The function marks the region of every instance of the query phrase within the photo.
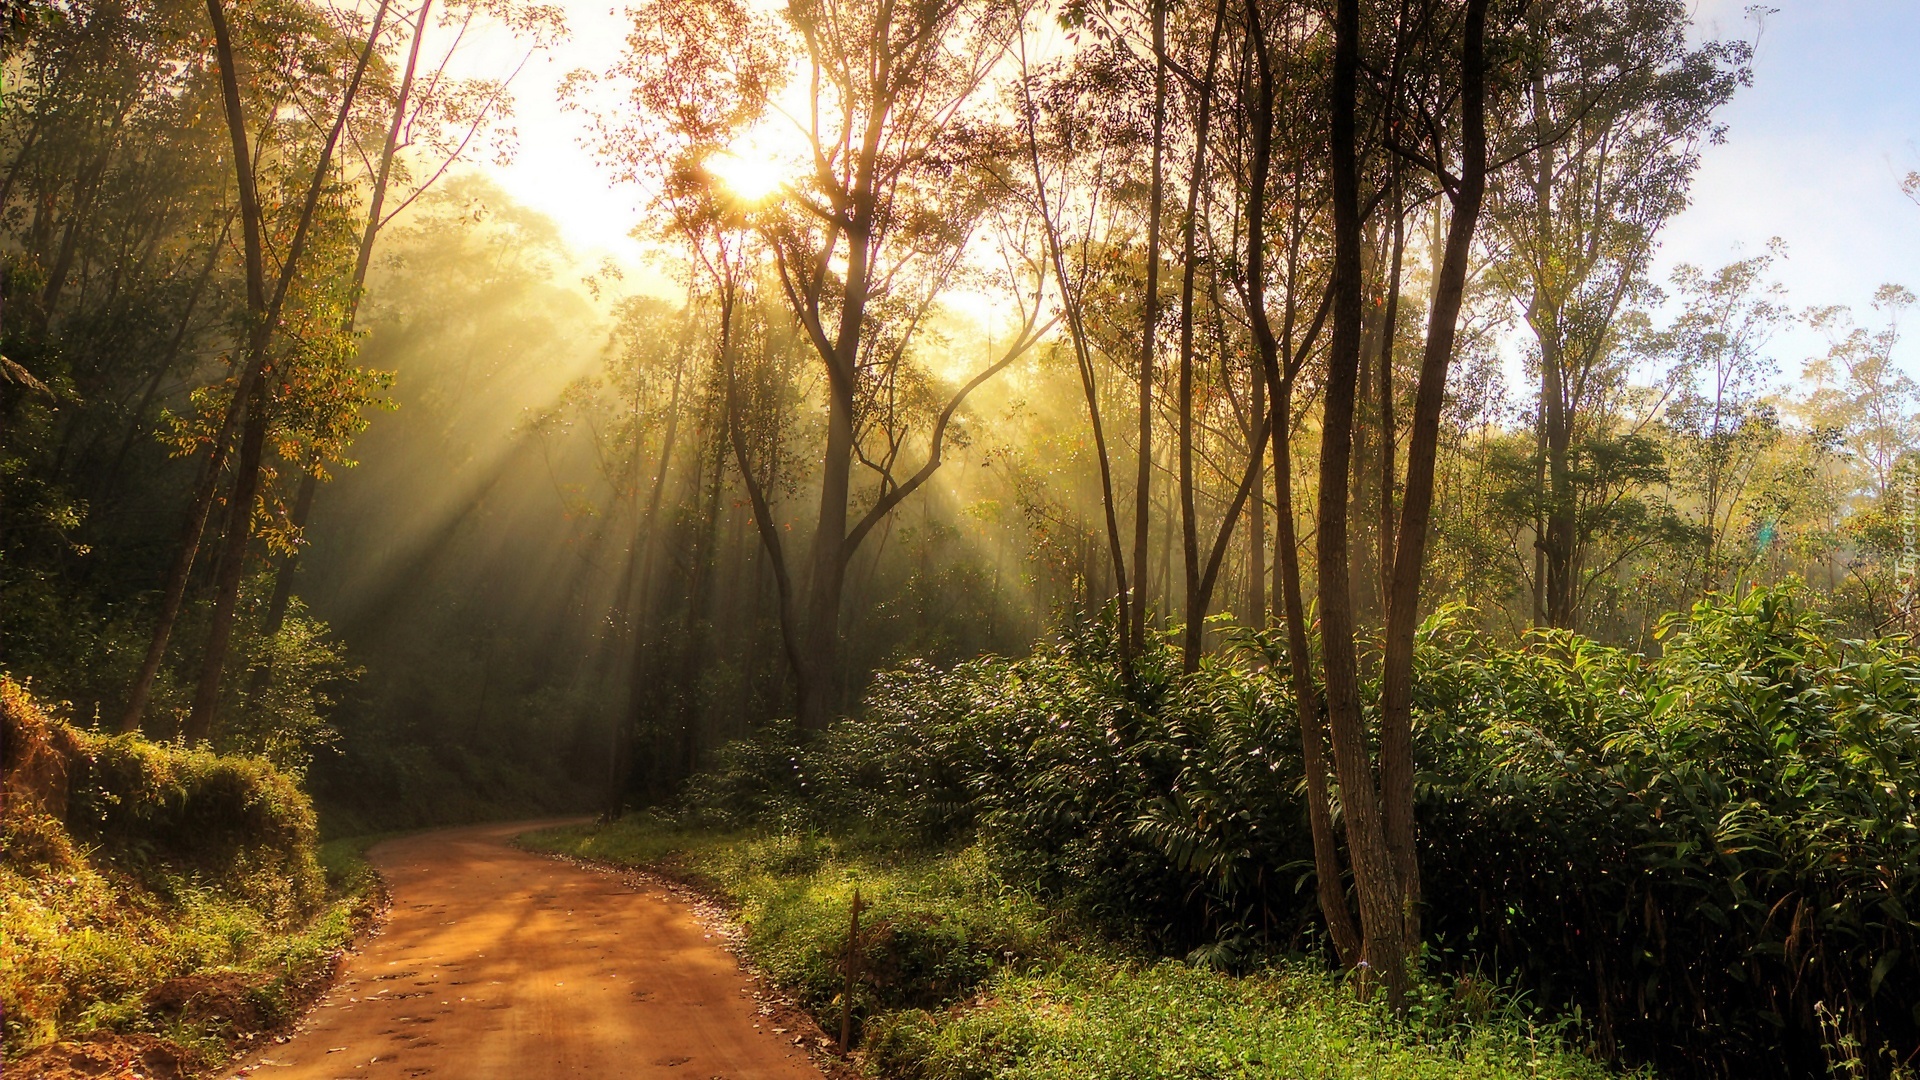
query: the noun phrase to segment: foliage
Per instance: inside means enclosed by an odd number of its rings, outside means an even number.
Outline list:
[[[311,806],[289,778],[259,759],[225,757],[149,744],[135,737],[103,738],[76,731],[46,716],[17,683],[0,679],[0,712],[6,713],[9,801],[0,828],[0,999],[5,1002],[7,1054],[10,1058],[51,1040],[102,1029],[158,1032],[217,1062],[227,1056],[226,1041],[247,1034],[235,1017],[173,1017],[153,1006],[154,990],[176,978],[227,979],[245,987],[251,1022],[272,1025],[289,1018],[294,1003],[331,964],[369,914],[374,883],[362,866],[336,852],[334,875],[322,876]],[[59,784],[34,783],[21,768],[60,778]]]
[[[921,663],[878,677],[865,711],[802,748],[778,727],[770,737],[728,748],[717,768],[694,782],[678,818],[684,822],[738,828],[755,822],[882,831],[937,845],[976,830],[998,857],[1051,897],[1071,903],[1115,932],[1183,950],[1223,939],[1296,941],[1308,929],[1299,909],[1297,870],[1310,857],[1295,791],[1300,769],[1297,734],[1279,682],[1225,657],[1209,661],[1194,678],[1177,678],[1180,656],[1168,640],[1136,663],[1135,697],[1129,697],[1112,662],[1114,642],[1097,626],[1015,661],[985,658],[942,671]]]
[[[1911,908],[1920,897],[1920,702],[1920,659],[1906,638],[1846,642],[1794,587],[1707,601],[1663,624],[1663,653],[1647,661],[1564,634],[1541,635],[1512,650],[1477,648],[1464,640],[1434,641],[1423,685],[1434,780],[1424,801],[1430,910],[1441,942],[1483,954],[1549,1002],[1582,1008],[1605,1045],[1708,1071],[1737,1066],[1760,1075],[1818,1067],[1824,1042],[1818,1011],[1824,1004],[1863,1046],[1910,1052],[1920,1044],[1920,976]]]
[[[1600,1077],[1614,1074],[1566,1050],[1559,1029],[1539,1023],[1472,983],[1430,987],[1419,1023],[1411,1028],[1358,1001],[1338,980],[1297,963],[1279,964],[1242,979],[1191,966],[1129,957],[1057,914],[995,868],[995,859],[978,844],[939,854],[905,851],[870,834],[694,831],[648,816],[631,816],[612,825],[555,829],[521,838],[528,846],[691,877],[737,904],[746,953],[833,1031],[839,1023],[852,891],[858,886],[864,907],[854,1005],[868,1074],[905,1080],[984,1080],[1001,1077],[1138,1078],[1209,1076]]]
[[[294,776],[303,776],[316,751],[332,746],[339,737],[328,721],[340,686],[356,680],[363,672],[348,662],[343,644],[332,637],[326,624],[305,616],[305,607],[295,598],[277,633],[260,637],[250,664],[255,672],[266,671],[265,683],[252,687],[242,707],[233,709],[219,739],[223,752],[261,756]]]
[[[1920,974],[1911,909],[1920,901],[1920,658],[1907,639],[1843,640],[1801,587],[1789,586],[1708,600],[1661,626],[1662,652],[1651,659],[1555,631],[1502,647],[1468,630],[1452,611],[1430,621],[1421,639],[1416,695],[1424,899],[1433,970],[1496,975],[1561,1015],[1577,1016],[1601,1053],[1711,1075],[1734,1069],[1764,1076],[1817,1068],[1833,1039],[1822,1031],[1823,1007],[1868,1054],[1920,1047]],[[1184,679],[1168,650],[1127,691],[1097,629],[1077,631],[1019,661],[980,660],[942,672],[919,665],[880,679],[863,713],[804,746],[786,736],[730,749],[725,766],[697,783],[676,815],[686,822],[889,831],[924,846],[978,838],[1001,874],[1131,940],[1208,965],[1239,970],[1277,952],[1310,950],[1318,935],[1295,724],[1277,671],[1280,653],[1254,636]]]

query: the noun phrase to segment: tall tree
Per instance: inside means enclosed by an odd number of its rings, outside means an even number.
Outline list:
[[[1488,0],[1429,5],[1400,13],[1389,36],[1394,52],[1385,65],[1385,143],[1432,174],[1452,203],[1448,231],[1439,263],[1407,445],[1407,468],[1387,611],[1377,772],[1362,720],[1351,574],[1348,512],[1357,382],[1362,359],[1363,300],[1361,162],[1358,99],[1362,38],[1361,5],[1344,0],[1336,6],[1329,139],[1334,220],[1333,307],[1322,432],[1317,554],[1328,719],[1360,911],[1364,960],[1397,1009],[1404,1002],[1410,957],[1418,939],[1419,872],[1414,834],[1414,769],[1411,730],[1411,662],[1431,508],[1439,421],[1487,173]],[[1424,63],[1401,84],[1402,64]],[[1403,86],[1412,87],[1405,102],[1396,100]],[[1457,103],[1457,125],[1448,119]]]
[[[267,373],[275,326],[289,288],[299,268],[333,164],[332,157],[349,122],[368,65],[377,51],[388,3],[383,0],[375,13],[351,75],[341,94],[333,123],[321,147],[295,229],[283,259],[272,299],[249,312],[257,322],[248,343],[245,374],[235,392],[235,403],[244,403],[242,433],[228,505],[227,533],[217,566],[215,600],[192,708],[181,732],[189,742],[205,741],[212,732],[250,538],[268,423],[269,391]],[[224,86],[236,87],[235,58],[221,0],[207,0]],[[237,89],[226,90],[237,163],[247,146],[246,122]],[[249,252],[250,268],[258,252]],[[164,640],[155,641],[164,653]]]
[[[910,476],[894,477],[892,452],[876,459],[861,452],[860,434],[874,419],[871,395],[892,385],[903,364],[910,363],[915,333],[957,267],[992,190],[970,179],[962,126],[1025,12],[956,0],[902,7],[889,0],[863,0],[845,4],[793,4],[784,15],[801,44],[803,72],[812,91],[804,131],[812,166],[792,187],[794,198],[762,221],[792,312],[817,352],[826,376],[827,427],[820,472],[820,497],[805,588],[800,715],[803,727],[822,728],[840,705],[842,610],[848,564],[872,529],[938,469],[947,423],[971,391],[1030,347],[1040,305],[1027,305],[1027,328],[1001,358],[956,391],[927,430],[927,462]],[[875,472],[876,500],[857,520],[851,517],[855,458]]]
[[[1604,463],[1633,448],[1620,442],[1618,411],[1632,353],[1620,336],[1620,319],[1648,289],[1646,275],[1659,229],[1685,206],[1700,149],[1722,137],[1711,117],[1748,78],[1746,44],[1716,42],[1688,48],[1688,8],[1673,0],[1553,0],[1530,5],[1522,34],[1527,80],[1515,126],[1531,146],[1493,191],[1490,224],[1503,254],[1490,278],[1522,312],[1535,343],[1531,360],[1538,370],[1537,440],[1542,454],[1541,532],[1536,541],[1541,571],[1534,583],[1541,616],[1549,626],[1576,627],[1588,547],[1612,521]]]

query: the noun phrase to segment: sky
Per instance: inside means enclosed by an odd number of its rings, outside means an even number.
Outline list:
[[[1665,229],[1656,273],[1662,278],[1680,262],[1711,268],[1762,251],[1771,236],[1785,241],[1787,258],[1775,268],[1796,311],[1813,305],[1847,304],[1866,320],[1873,290],[1892,282],[1920,291],[1920,208],[1901,191],[1900,178],[1920,168],[1920,2],[1910,0],[1775,0],[1760,29],[1751,86],[1741,90],[1719,116],[1727,129],[1725,143],[1706,149],[1692,189],[1692,206]],[[1696,15],[1696,27],[1706,36],[1754,39],[1756,28],[1744,15],[1748,0],[1709,0]],[[1787,374],[1797,373],[1799,362],[1824,348],[1824,339],[1807,329],[1790,329],[1777,336],[1772,350]],[[1898,357],[1910,373],[1920,376],[1920,341],[1914,341]]]
[[[1720,113],[1727,139],[1705,150],[1690,207],[1665,230],[1656,272],[1662,280],[1680,262],[1710,268],[1763,250],[1771,237],[1783,239],[1788,255],[1776,270],[1794,308],[1845,303],[1866,317],[1874,288],[1889,281],[1920,290],[1920,208],[1900,191],[1900,178],[1920,168],[1920,6],[1916,0],[1772,0],[1773,11],[1757,26],[1747,13],[1750,0],[1700,0],[1695,32],[1703,37],[1757,39],[1752,82]],[[564,46],[527,64],[515,84],[519,152],[512,165],[489,168],[510,195],[556,218],[567,238],[595,263],[608,256],[637,270],[644,249],[628,235],[638,221],[633,192],[611,186],[583,142],[584,119],[557,104],[557,85],[573,69],[605,70],[624,47],[624,0],[564,0],[572,32]],[[1786,375],[1797,373],[1800,361],[1823,348],[1821,337],[1806,329],[1790,329],[1777,336],[1773,350]],[[510,71],[522,48],[497,36],[478,43],[467,61],[477,70]],[[1920,343],[1904,349],[1907,369],[1920,376]]]
[[[569,36],[559,47],[529,60],[513,82],[518,149],[509,165],[483,165],[512,197],[554,218],[568,241],[595,263],[607,255],[631,269],[641,261],[643,248],[628,235],[639,222],[634,192],[613,186],[584,142],[587,132],[585,117],[561,106],[558,87],[571,71],[603,72],[617,61],[624,47],[626,0],[558,0],[567,17]],[[526,48],[509,35],[494,30],[463,50],[463,70],[497,77],[514,69]]]

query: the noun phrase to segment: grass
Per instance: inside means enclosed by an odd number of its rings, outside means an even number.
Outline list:
[[[250,902],[232,883],[161,873],[138,879],[79,856],[61,864],[0,862],[0,996],[6,1003],[6,1046],[10,1058],[49,1042],[101,1031],[155,1033],[186,1046],[209,1063],[225,1060],[230,1040],[249,1034],[227,1019],[205,1017],[189,1020],[157,1014],[148,1007],[151,992],[175,978],[240,976],[249,1012],[265,1027],[284,1021],[373,913],[376,878],[350,851],[336,852],[334,886],[317,910],[284,919]]]
[[[293,778],[260,761],[78,731],[46,713],[20,686],[0,676],[0,717],[9,746],[8,799],[0,820],[0,1000],[5,1010],[5,1054],[9,1063],[46,1044],[101,1032],[156,1035],[183,1046],[203,1065],[218,1065],[255,1035],[284,1023],[330,974],[337,957],[378,908],[378,881],[359,854],[377,837],[318,845],[311,806]]]
[[[1058,955],[1065,930],[1039,904],[998,876],[978,849],[935,855],[902,852],[880,843],[810,834],[759,835],[673,832],[627,820],[609,827],[571,826],[522,836],[523,846],[621,865],[657,869],[699,885],[733,902],[749,956],[833,1032],[838,1030],[846,989],[844,962],[854,893],[862,900],[861,946],[853,1002],[855,1020],[891,1010],[940,1006],[968,996],[1004,965],[1037,961]]]
[[[1241,977],[1133,954],[1046,907],[997,872],[981,847],[915,853],[874,837],[681,831],[643,816],[604,826],[575,826],[528,834],[522,845],[618,865],[655,869],[700,885],[735,904],[746,953],[832,1032],[845,1005],[843,965],[854,889],[865,903],[852,1005],[868,1074],[915,1080],[1156,1080],[1160,1078],[1409,1078],[1592,1080],[1617,1075],[1574,1050],[1561,1027],[1541,1023],[1481,984],[1426,985],[1411,1020],[1396,1020],[1358,999],[1337,978],[1304,961],[1283,961]]]

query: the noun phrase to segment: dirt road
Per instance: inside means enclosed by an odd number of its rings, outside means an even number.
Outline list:
[[[382,843],[368,853],[392,890],[392,908],[383,929],[349,959],[338,983],[291,1039],[248,1059],[233,1075],[275,1080],[546,1080],[550,1078],[670,1078],[674,1080],[819,1080],[820,1074],[774,1019],[757,1010],[754,982],[698,921],[690,907],[661,890],[511,848],[510,839],[534,826],[522,823],[441,830]]]

